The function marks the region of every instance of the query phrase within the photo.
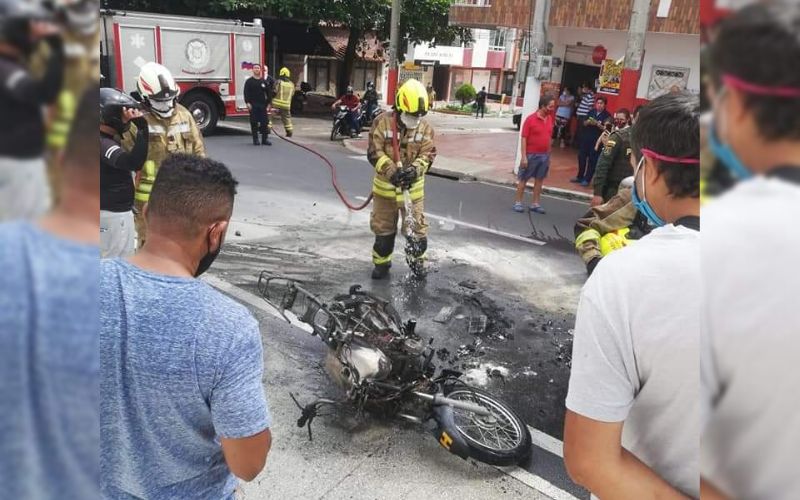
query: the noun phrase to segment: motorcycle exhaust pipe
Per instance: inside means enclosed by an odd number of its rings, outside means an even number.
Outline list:
[[[461,401],[451,399],[439,394],[434,395],[418,392],[413,392],[414,395],[424,400],[432,402],[434,407],[439,406],[449,406],[453,408],[469,411],[477,415],[487,417],[492,416],[491,412],[485,408],[477,404]]]

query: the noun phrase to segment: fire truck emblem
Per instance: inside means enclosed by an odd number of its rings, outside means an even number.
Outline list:
[[[201,69],[207,66],[210,60],[210,50],[207,44],[203,40],[195,38],[191,40],[187,43],[185,51],[186,59],[193,68]]]

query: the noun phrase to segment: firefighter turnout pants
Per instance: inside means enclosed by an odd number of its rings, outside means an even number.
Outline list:
[[[289,108],[276,107],[275,109],[277,109],[280,117],[285,129],[286,134],[291,134],[293,130],[292,118],[291,117],[291,112]]]
[[[401,195],[398,200],[377,196],[373,197],[373,208],[370,219],[370,228],[376,236],[372,252],[373,262],[376,266],[391,265],[399,217],[402,222],[401,234],[406,235],[405,210]],[[412,216],[414,220],[413,238],[411,240],[411,253],[410,258],[419,261],[424,261],[427,248],[427,236],[429,225],[424,214],[424,197],[414,201],[412,205]]]

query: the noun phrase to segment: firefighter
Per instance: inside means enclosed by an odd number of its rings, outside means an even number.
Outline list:
[[[650,230],[647,220],[636,208],[632,202],[631,189],[633,182],[632,176],[625,179],[620,183],[617,194],[604,204],[592,207],[575,225],[575,247],[587,267],[587,274],[591,275],[594,269],[603,257],[614,251],[624,247],[647,234]]]
[[[161,65],[153,62],[149,62],[143,65],[136,81],[137,97],[141,99],[148,124],[150,138],[147,159],[139,174],[136,186],[134,207],[135,221],[139,249],[143,246],[146,240],[147,225],[143,215],[143,207],[148,202],[151,189],[161,162],[171,153],[181,152],[206,156],[202,136],[191,113],[176,101],[180,91],[168,69]],[[127,151],[132,149],[136,133],[133,129],[123,136],[123,145]]]
[[[284,67],[280,69],[278,81],[275,84],[275,96],[273,99],[273,107],[277,108],[285,128],[286,137],[292,137],[291,104],[295,89],[293,84],[290,79],[290,72],[288,68]]]
[[[57,202],[60,163],[80,96],[91,86],[96,86],[100,80],[100,56],[98,48],[100,44],[101,37],[99,17],[100,0],[54,0],[53,4],[57,21],[62,28],[64,58],[65,62],[62,89],[56,101],[50,108],[48,126],[46,137],[47,152],[46,156],[48,173],[53,201]],[[33,72],[43,72],[39,67],[47,64],[47,60],[42,52],[31,61]]]
[[[380,115],[373,125],[369,135],[368,159],[375,169],[373,184],[373,209],[370,222],[371,230],[376,236],[372,254],[374,266],[372,279],[383,279],[387,277],[391,265],[397,228],[398,212],[403,219],[402,232],[407,235],[408,243],[406,254],[407,262],[415,276],[424,277],[424,261],[426,253],[428,224],[424,215],[424,190],[425,176],[436,155],[433,127],[420,118],[427,113],[429,105],[426,89],[419,81],[411,79],[404,83],[397,93],[393,112]],[[404,189],[410,195],[414,225],[411,235],[407,234],[406,219],[404,204]]]

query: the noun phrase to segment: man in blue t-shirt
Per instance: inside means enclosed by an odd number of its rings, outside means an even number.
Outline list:
[[[263,469],[271,443],[270,417],[263,385],[263,354],[258,322],[247,309],[196,278],[208,269],[221,249],[232,212],[237,182],[223,164],[193,155],[175,154],[163,161],[144,213],[148,226],[148,239],[141,251],[127,260],[106,260],[101,263],[100,289],[101,424],[102,492],[105,500],[168,499],[232,500],[238,477],[250,482]]]
[[[100,375],[98,317],[100,238],[99,210],[100,165],[97,140],[99,87],[89,89],[77,107],[61,168],[58,205],[48,215],[34,222],[23,221],[0,224],[0,369],[0,494],[2,498],[39,500],[94,499],[99,497],[100,451],[99,383]]]
[[[593,108],[582,122],[583,128],[579,135],[580,147],[578,159],[578,172],[576,177],[569,181],[575,183],[580,183],[582,187],[588,187],[591,183],[595,168],[600,152],[595,148],[597,141],[602,133],[606,126],[606,122],[612,116],[606,109],[607,101],[605,97],[597,97]]]

